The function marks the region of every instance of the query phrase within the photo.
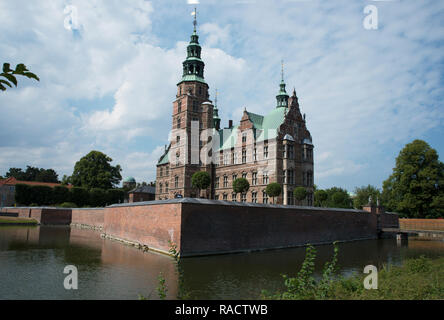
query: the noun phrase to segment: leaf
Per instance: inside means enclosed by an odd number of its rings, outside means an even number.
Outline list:
[[[0,79],[0,83],[3,83],[7,85],[12,88],[12,86],[8,81]]]
[[[16,67],[16,70],[13,72],[17,74],[22,74],[26,71],[29,71],[24,64],[18,64]]]
[[[2,74],[2,75],[15,85],[17,88],[17,82],[16,78],[12,75],[7,73],[6,73]]]
[[[4,63],[3,66],[3,72],[7,73],[12,71],[10,68],[10,64],[8,63]]]
[[[29,78],[32,78],[38,81],[40,80],[39,77],[34,74],[30,72],[27,72],[23,73],[23,75]]]

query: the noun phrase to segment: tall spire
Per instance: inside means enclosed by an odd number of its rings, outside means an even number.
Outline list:
[[[218,130],[220,129],[220,125],[221,119],[220,119],[218,114],[217,101],[218,91],[216,88],[215,97],[215,102],[213,112],[213,125],[216,130]]]
[[[197,9],[196,6],[193,13],[192,11],[192,15],[194,16],[193,26],[194,24],[194,33],[196,33],[197,19]]]
[[[196,7],[192,13],[194,17],[193,24],[194,27],[190,42],[187,48],[187,57],[183,64],[183,75],[181,81],[196,81],[200,82],[205,83],[204,76],[204,68],[205,64],[201,59],[201,51],[202,49],[199,43],[199,37],[196,30],[197,24],[197,10]]]
[[[286,85],[284,81],[284,63],[282,59],[281,62],[281,77],[280,90],[277,96],[276,95],[277,103],[277,108],[284,107],[288,107],[288,99],[289,97],[287,93],[286,92],[286,88],[285,90]]]

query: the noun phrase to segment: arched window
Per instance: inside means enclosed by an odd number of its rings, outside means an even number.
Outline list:
[[[177,128],[180,128],[181,126],[181,121],[180,117],[177,117],[177,121],[176,119],[177,123]]]

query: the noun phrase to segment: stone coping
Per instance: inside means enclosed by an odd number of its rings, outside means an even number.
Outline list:
[[[0,209],[47,209],[66,210],[103,210],[106,209],[102,207],[96,208],[71,208],[53,207],[0,207]]]
[[[195,204],[216,205],[220,205],[240,207],[252,207],[271,208],[294,209],[299,209],[317,211],[332,211],[343,212],[360,213],[364,213],[368,214],[369,212],[362,210],[353,209],[331,208],[318,207],[302,206],[291,205],[271,204],[265,204],[242,202],[236,202],[220,200],[215,200],[192,198],[179,198],[177,199],[159,200],[140,202],[117,204],[112,205],[108,208],[119,207],[127,207],[140,206],[153,205],[176,204],[182,203],[185,204]]]
[[[121,207],[128,207],[152,205],[177,204],[181,203],[188,204],[222,205],[236,207],[252,207],[271,208],[294,209],[300,209],[314,211],[335,211],[339,212],[362,213],[368,214],[369,212],[362,210],[354,209],[321,207],[301,206],[292,205],[270,204],[266,204],[243,202],[238,202],[219,200],[212,200],[200,198],[175,198],[177,199],[159,200],[129,203],[115,204],[106,207],[108,208]],[[49,207],[2,207],[1,209],[46,209],[69,210],[103,210],[106,209],[102,207],[96,208],[71,208]],[[397,213],[391,212],[385,212],[385,214],[398,215]]]

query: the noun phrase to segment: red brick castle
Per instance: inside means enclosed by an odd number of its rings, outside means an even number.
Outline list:
[[[276,106],[265,116],[249,112],[245,109],[239,124],[233,125],[231,119],[227,128],[221,128],[217,105],[217,95],[214,104],[209,98],[209,87],[204,78],[204,63],[201,58],[201,48],[196,30],[196,20],[194,20],[194,31],[187,49],[187,57],[183,64],[183,77],[177,85],[176,99],[173,103],[171,141],[157,164],[156,185],[156,200],[170,199],[180,197],[197,197],[197,190],[192,187],[191,178],[196,171],[207,171],[211,177],[211,185],[199,195],[209,199],[261,203],[270,203],[271,199],[265,192],[266,186],[273,181],[282,185],[282,194],[276,199],[277,203],[289,205],[294,204],[313,205],[313,147],[311,135],[306,126],[305,115],[302,116],[295,90],[291,97],[287,94],[283,74],[278,94]],[[234,194],[232,187],[233,180],[241,177],[246,178],[250,184],[250,188],[246,194]],[[307,189],[308,195],[302,203],[295,203],[293,196],[293,189],[301,185]]]

